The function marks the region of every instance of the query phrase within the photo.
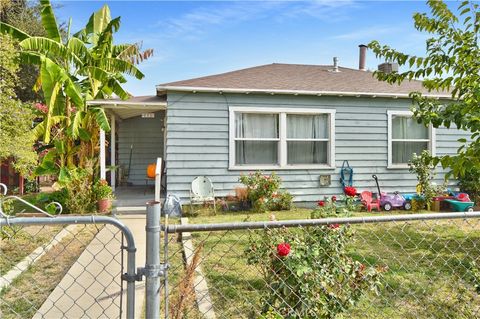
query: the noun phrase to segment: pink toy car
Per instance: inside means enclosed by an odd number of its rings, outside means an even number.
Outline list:
[[[380,196],[380,205],[385,211],[389,211],[395,208],[402,208],[406,210],[410,210],[412,207],[411,202],[406,200],[402,195],[397,192],[396,192],[392,195],[393,194],[382,193],[380,189],[378,181],[378,177],[376,175],[372,175],[372,176],[376,182],[377,187],[379,196]]]

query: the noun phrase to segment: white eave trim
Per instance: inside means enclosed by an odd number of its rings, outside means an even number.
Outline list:
[[[128,101],[118,101],[96,100],[90,100],[92,101],[87,101],[87,105],[98,106],[102,106],[105,108],[139,108],[139,107],[151,109],[166,109],[167,105],[167,102],[133,102],[126,100]]]
[[[403,93],[385,93],[363,92],[353,92],[331,91],[319,91],[297,90],[260,89],[222,88],[175,86],[164,86],[158,85],[155,89],[165,91],[173,91],[190,92],[194,93],[198,92],[211,93],[236,93],[253,94],[257,93],[264,94],[280,94],[295,95],[340,96],[366,97],[370,97],[374,98],[377,97],[400,98],[409,98],[409,94]],[[441,99],[451,99],[451,95],[443,94],[423,94],[423,96]]]

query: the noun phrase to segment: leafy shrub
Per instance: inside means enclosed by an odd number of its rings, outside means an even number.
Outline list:
[[[347,245],[353,240],[354,232],[350,227],[336,224],[331,224],[326,226],[308,227],[301,229],[268,229],[250,236],[249,245],[246,250],[247,262],[258,267],[265,283],[264,292],[261,297],[261,301],[264,306],[263,310],[264,318],[281,318],[272,316],[272,311],[285,318],[334,318],[339,314],[346,311],[357,302],[369,291],[377,294],[380,281],[380,275],[386,269],[381,267],[370,267],[352,259],[347,253]],[[314,218],[338,216],[335,201],[328,200],[319,202],[319,207],[312,212],[311,217]]]
[[[27,193],[35,193],[39,192],[40,188],[40,186],[36,179],[26,179],[24,186],[24,192]]]
[[[473,167],[473,168],[466,170],[464,175],[458,177],[459,181],[459,185],[462,192],[468,193],[474,202],[478,204],[480,201],[480,168]]]
[[[70,176],[69,181],[64,185],[67,193],[67,197],[65,202],[67,210],[71,213],[78,214],[86,214],[96,212],[96,199],[93,191],[92,174],[88,170],[76,168],[78,169],[70,171]]]
[[[111,187],[109,186],[107,181],[103,179],[101,179],[96,182],[93,187],[93,196],[94,194],[96,200],[107,199],[113,199],[113,192]]]
[[[431,183],[435,175],[434,169],[436,165],[435,162],[435,158],[431,156],[429,150],[424,150],[420,155],[414,154],[413,155],[412,159],[409,163],[409,171],[416,174],[418,182],[420,193],[422,196],[429,210],[434,197],[437,195],[437,188]]]
[[[290,193],[286,192],[279,192],[273,194],[269,205],[269,210],[275,211],[286,210],[290,210],[292,207],[292,203],[293,197]]]
[[[270,175],[264,175],[258,171],[247,175],[242,175],[240,178],[240,182],[246,186],[248,199],[251,201],[254,211],[263,213],[269,210],[290,209],[293,197],[287,191],[281,192],[279,190],[281,183],[281,178],[274,173]]]
[[[41,193],[36,196],[36,201],[40,206],[47,207],[45,206],[52,207],[47,205],[53,202],[57,202],[61,205],[63,209],[62,213],[68,213],[67,205],[66,204],[68,197],[68,193],[65,187],[61,189],[50,193]],[[51,211],[47,210],[47,212],[51,213],[55,213],[55,211]]]

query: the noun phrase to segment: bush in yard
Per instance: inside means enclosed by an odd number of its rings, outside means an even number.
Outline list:
[[[252,234],[246,252],[248,263],[260,269],[265,285],[261,299],[264,317],[273,318],[273,314],[288,318],[334,318],[339,314],[346,311],[358,301],[369,291],[376,293],[380,283],[380,273],[385,270],[380,267],[370,267],[352,259],[347,253],[347,245],[353,240],[354,234],[350,227],[336,224],[331,224],[326,226],[308,227],[301,229],[268,229],[258,234]],[[339,216],[335,202],[330,200],[319,201],[319,207],[312,212],[311,217],[316,218]]]
[[[70,213],[77,214],[86,214],[96,212],[96,197],[93,189],[92,174],[90,170],[77,168],[69,172],[70,176],[69,181],[65,183],[65,187],[67,195],[65,203],[67,209]]]
[[[408,163],[409,167],[409,171],[416,174],[417,179],[420,190],[420,194],[423,198],[423,199],[429,210],[433,200],[433,197],[437,195],[437,191],[436,187],[431,183],[435,175],[434,170],[435,168],[434,157],[430,155],[430,151],[425,150],[419,155],[413,154],[412,160]]]
[[[478,204],[480,201],[480,168],[473,167],[473,168],[467,170],[463,176],[459,178],[459,185],[462,192],[468,193],[473,201]]]
[[[277,210],[290,209],[293,197],[287,191],[281,192],[279,190],[281,183],[281,178],[274,173],[270,175],[264,175],[260,171],[240,176],[240,182],[246,186],[248,198],[251,202],[255,211],[264,213],[268,210]]]
[[[49,193],[41,193],[36,196],[36,200],[37,204],[43,205],[43,207],[47,206],[51,203],[54,202],[58,202],[62,207],[63,208],[62,213],[68,213],[67,205],[66,204],[68,197],[68,193],[66,188],[65,188],[60,189],[60,190]]]

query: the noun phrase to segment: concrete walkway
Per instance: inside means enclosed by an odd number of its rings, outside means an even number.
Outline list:
[[[120,235],[115,227],[108,225],[101,230],[86,248],[33,318],[118,318],[120,311],[120,280],[119,275],[121,271],[120,260]],[[146,240],[145,231],[146,220],[145,215],[135,214],[118,216],[133,233],[137,250],[136,257],[136,267],[145,266],[145,244]],[[140,318],[144,302],[144,281],[136,283],[135,310],[135,317]],[[126,283],[124,283],[122,317],[125,317],[126,303]],[[124,272],[126,272],[126,251],[124,257]]]

